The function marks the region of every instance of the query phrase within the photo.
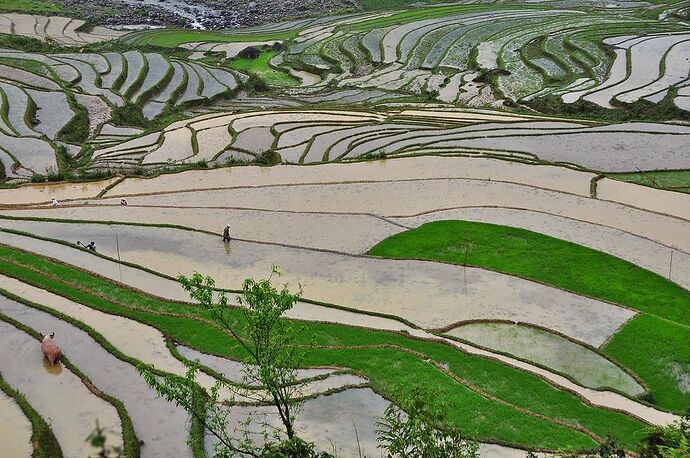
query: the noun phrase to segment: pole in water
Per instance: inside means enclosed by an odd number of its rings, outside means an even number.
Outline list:
[[[122,278],[121,263],[121,259],[119,245],[119,238],[117,232],[116,235],[116,244],[118,259],[118,265],[119,271],[120,281],[122,284]]]
[[[670,256],[669,270],[668,279],[671,280],[672,271],[673,255],[673,251],[671,251]]]

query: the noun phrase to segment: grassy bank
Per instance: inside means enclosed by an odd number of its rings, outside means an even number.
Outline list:
[[[512,227],[465,221],[440,221],[425,224],[415,229],[395,235],[379,243],[369,251],[370,255],[399,259],[415,259],[444,262],[461,265],[474,266],[521,277],[547,284],[582,295],[615,303],[684,324],[690,324],[690,294],[681,287],[656,274],[614,256],[573,243],[527,230]]]
[[[236,58],[230,61],[229,66],[234,69],[243,72],[256,74],[266,81],[268,84],[278,86],[297,86],[299,82],[288,74],[274,68],[269,65],[269,61],[278,54],[278,51],[267,51],[261,53],[259,57],[255,59],[243,58]]]
[[[605,348],[605,352],[639,376],[650,388],[660,407],[679,412],[690,408],[690,391],[679,384],[674,371],[689,374],[690,353],[682,342],[690,340],[690,292],[654,273],[605,253],[531,231],[499,225],[461,221],[441,221],[423,225],[416,229],[392,236],[373,247],[369,253],[373,255],[399,259],[419,259],[479,267],[522,277],[595,298],[620,304],[650,314],[636,318],[626,325]]]
[[[654,395],[658,405],[684,413],[690,409],[690,345],[690,328],[678,325],[659,318],[642,314],[628,322],[603,348],[606,353],[638,374],[647,384]]]
[[[690,170],[663,170],[661,171],[633,172],[629,173],[624,173],[606,174],[610,178],[657,188],[680,192],[690,193]]]
[[[31,423],[32,431],[31,440],[34,447],[32,458],[61,458],[63,455],[59,444],[53,432],[48,424],[30,404],[24,395],[14,389],[4,380],[0,376],[0,390],[14,400]]]
[[[582,427],[602,437],[610,434],[629,448],[635,448],[645,426],[632,418],[612,411],[590,407],[568,392],[557,389],[536,376],[515,369],[492,360],[467,354],[441,343],[416,340],[401,334],[320,323],[304,323],[301,338],[304,344],[315,344],[316,348],[309,355],[308,366],[334,366],[348,368],[370,379],[374,390],[390,397],[397,389],[409,391],[419,384],[435,386],[450,404],[450,420],[469,434],[479,439],[534,448],[550,449],[591,447],[595,442],[577,428]],[[206,352],[241,359],[245,356],[229,337],[202,320],[209,318],[201,309],[188,305],[164,301],[142,295],[76,269],[10,248],[0,247],[0,256],[8,261],[0,265],[0,271],[104,312],[125,316],[158,328],[165,334],[185,344]],[[241,313],[237,310],[231,317],[242,330]]]
[[[11,11],[33,13],[57,13],[63,11],[61,7],[53,3],[35,0],[0,0],[0,11]]]

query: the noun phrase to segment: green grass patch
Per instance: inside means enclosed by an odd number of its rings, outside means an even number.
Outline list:
[[[258,58],[254,59],[242,58],[235,58],[229,62],[229,67],[242,72],[256,74],[270,85],[277,86],[296,86],[300,82],[287,73],[274,68],[269,65],[270,60],[278,54],[278,51],[267,51],[261,53]]]
[[[690,170],[663,170],[659,171],[638,172],[607,174],[608,178],[649,186],[657,188],[681,192],[690,193]]]
[[[403,334],[320,323],[301,323],[300,343],[316,345],[305,362],[310,366],[334,366],[348,368],[369,378],[375,390],[392,398],[396,392],[410,392],[416,385],[423,384],[437,388],[449,405],[449,420],[475,438],[531,447],[551,449],[593,447],[593,440],[581,432],[526,413],[477,394],[438,368],[443,365],[452,374],[503,401],[535,413],[573,425],[579,425],[601,436],[611,435],[630,449],[635,449],[645,429],[643,424],[620,413],[588,406],[569,392],[557,389],[536,376],[510,367],[493,360],[467,354],[442,343],[412,339]],[[0,257],[8,262],[0,263],[0,272],[99,310],[128,317],[155,327],[178,341],[203,351],[240,360],[245,357],[239,346],[219,330],[192,317],[208,318],[207,312],[190,305],[170,302],[142,295],[77,269],[8,247],[0,246]],[[239,331],[244,332],[242,313],[237,309],[230,316]],[[160,312],[190,315],[186,317],[160,315]]]
[[[63,11],[61,7],[53,3],[35,0],[0,0],[0,10],[7,11],[33,12],[40,13],[54,13]]]
[[[293,38],[297,35],[297,31],[289,31],[264,34],[252,34],[230,35],[219,32],[200,30],[179,29],[179,30],[164,29],[159,31],[148,31],[140,34],[134,38],[134,43],[138,45],[149,45],[165,47],[176,47],[186,43],[195,42],[240,42],[269,41],[273,40],[282,41]]]
[[[663,277],[614,256],[573,243],[527,230],[492,224],[462,221],[439,221],[425,224],[415,229],[395,235],[379,243],[369,251],[370,255],[400,259],[417,259],[444,262],[461,265],[465,264],[465,247],[468,246],[466,264],[521,277],[547,284],[579,294],[619,304],[687,325],[690,324],[690,292]]]
[[[690,407],[690,329],[659,318],[643,314],[636,317],[624,325],[614,337],[603,348],[604,352],[629,368],[645,380],[655,397],[658,405],[684,414]]]

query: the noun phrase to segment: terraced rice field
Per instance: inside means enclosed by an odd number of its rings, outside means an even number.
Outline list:
[[[83,20],[57,16],[46,17],[37,15],[12,13],[0,13],[0,33],[17,35],[44,40],[52,40],[64,45],[77,47],[89,44],[116,39],[124,34],[124,32],[98,26],[87,32],[81,31],[85,24]]]
[[[41,43],[9,36],[0,54],[0,414],[0,439],[11,456],[77,457],[96,454],[85,439],[99,421],[109,446],[122,447],[124,457],[211,457],[220,438],[182,407],[159,396],[138,371],[142,364],[153,366],[155,377],[184,377],[190,361],[200,365],[195,387],[210,394],[221,380],[218,397],[229,410],[227,432],[236,436],[242,428],[258,448],[266,443],[261,424],[283,429],[265,386],[246,384],[246,354],[233,335],[221,331],[209,311],[195,305],[176,278],[196,272],[212,276],[231,301],[226,317],[234,324],[246,319],[235,296],[246,278],[264,278],[273,264],[281,266],[280,282],[302,287],[303,295],[284,316],[304,354],[294,380],[304,404],[294,424],[299,437],[341,457],[383,456],[376,420],[423,385],[443,400],[444,422],[477,443],[482,458],[556,456],[567,449],[585,455],[610,439],[634,457],[650,429],[675,424],[690,407],[690,222],[689,31],[683,4],[560,2],[456,3],[320,17],[233,31],[155,29],[121,32],[71,19],[0,13],[0,32],[41,39]],[[42,358],[39,340],[52,332],[65,357],[54,367]],[[237,56],[249,46],[256,47],[257,59]],[[228,224],[232,240],[224,243],[220,235]]]

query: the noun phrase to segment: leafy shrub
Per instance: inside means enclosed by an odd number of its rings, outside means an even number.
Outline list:
[[[268,84],[262,77],[255,73],[250,73],[247,81],[243,83],[242,88],[250,94],[255,93],[262,93],[271,90]]]
[[[117,107],[112,111],[111,118],[113,124],[123,126],[132,126],[146,128],[150,126],[150,121],[146,119],[140,107],[132,103],[127,103],[121,107]]]
[[[33,183],[43,183],[47,181],[47,177],[46,176],[42,174],[37,173],[32,175],[30,181]]]
[[[643,444],[640,455],[643,458],[685,458],[690,456],[690,412],[680,420],[668,426],[654,429],[643,439]]]
[[[323,452],[319,453],[315,451],[313,443],[308,443],[298,437],[292,438],[294,439],[287,440],[275,445],[267,447],[261,454],[262,458],[333,458],[333,455]]]
[[[270,150],[264,152],[257,158],[256,163],[263,165],[274,165],[282,163],[282,158],[278,152]]]

